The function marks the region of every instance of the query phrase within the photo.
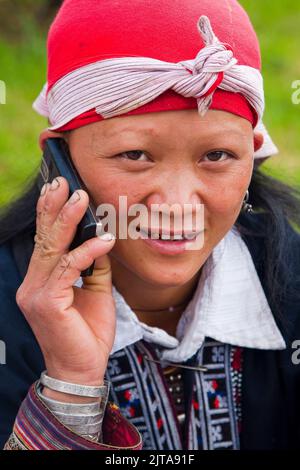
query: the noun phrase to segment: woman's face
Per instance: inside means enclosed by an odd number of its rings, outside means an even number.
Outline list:
[[[119,239],[117,230],[117,240],[110,255],[115,265],[119,265],[123,270],[150,284],[170,287],[184,284],[195,276],[214,248],[231,228],[239,215],[244,197],[250,183],[253,168],[254,138],[252,126],[247,120],[226,112],[210,110],[204,117],[200,117],[197,110],[186,110],[154,113],[124,117],[117,117],[85,126],[70,132],[67,137],[72,159],[95,204],[109,203],[115,207],[118,216],[120,196],[127,196],[127,207],[136,204],[142,204],[149,212],[149,228],[151,228],[150,214],[151,204],[178,204],[183,209],[187,203],[194,208],[203,203],[204,211],[204,245],[196,250],[187,250],[177,255],[163,253],[141,239]],[[134,218],[129,216],[128,224]],[[257,141],[261,140],[259,135]]]

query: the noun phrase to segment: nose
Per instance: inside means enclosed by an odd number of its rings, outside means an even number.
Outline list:
[[[195,226],[195,217],[198,221],[197,224],[200,224],[199,217],[203,217],[204,207],[201,195],[202,185],[193,168],[181,168],[173,168],[163,174],[161,174],[159,179],[148,198],[147,204],[150,210],[154,213],[157,209],[157,205],[161,207],[159,212],[166,215],[171,208],[177,208],[178,212],[169,212],[172,218],[176,219],[176,214],[184,214],[185,221],[190,225]]]
[[[169,169],[160,175],[160,177],[152,189],[148,202],[152,204],[169,204],[167,205],[178,204],[184,206],[184,204],[190,204],[194,205],[202,203],[201,195],[202,185],[198,175],[197,176],[193,167],[187,169],[182,166],[181,167]]]

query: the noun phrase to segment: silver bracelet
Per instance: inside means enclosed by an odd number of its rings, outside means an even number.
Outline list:
[[[92,424],[88,424],[72,425],[72,429],[75,433],[83,435],[88,434],[94,434],[100,431],[102,424],[103,420],[100,420],[99,422]]]
[[[40,394],[42,400],[50,407],[51,411],[64,413],[69,414],[84,415],[89,414],[100,413],[101,410],[99,401],[94,402],[90,403],[71,403],[63,402],[49,398],[42,394]]]
[[[95,424],[101,422],[103,418],[103,414],[100,413],[88,415],[82,415],[68,414],[59,412],[55,412],[55,416],[62,422],[67,425],[84,425]]]
[[[68,427],[73,431],[85,438],[94,442],[102,442],[103,437],[102,430],[102,424],[108,397],[109,387],[107,387],[107,392],[105,397],[101,400],[101,404],[99,401],[95,402],[82,404],[78,403],[70,403],[62,402],[46,397],[42,393],[42,385],[40,381],[38,381],[37,390],[38,395],[42,401],[46,404],[55,417],[64,425]]]
[[[37,391],[38,395],[42,400],[46,404],[53,414],[58,415],[60,419],[66,416],[74,416],[78,419],[82,418],[82,422],[84,422],[84,417],[89,417],[98,416],[99,419],[104,416],[105,410],[107,404],[109,393],[109,385],[107,388],[107,392],[105,397],[96,402],[90,403],[71,403],[61,402],[57,400],[44,396],[42,392],[42,384],[38,379],[37,387]]]
[[[101,397],[105,397],[107,393],[107,387],[109,387],[109,382],[104,379],[104,384],[100,386],[89,386],[80,384],[76,384],[67,382],[50,377],[45,373],[48,371],[43,371],[41,374],[40,381],[43,385],[53,390],[74,395],[86,397],[95,397],[99,398]]]

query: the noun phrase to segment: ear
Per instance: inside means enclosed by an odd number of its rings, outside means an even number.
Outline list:
[[[255,131],[254,135],[254,139],[253,137],[254,143],[254,150],[255,152],[259,150],[262,146],[264,142],[264,138],[263,134],[257,132],[257,134]]]
[[[39,140],[39,145],[42,151],[44,150],[45,140],[49,138],[64,138],[65,140],[65,136],[63,132],[61,133],[53,131],[47,130],[49,129],[45,129],[40,133]]]

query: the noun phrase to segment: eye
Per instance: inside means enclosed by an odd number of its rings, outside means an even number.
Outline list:
[[[209,159],[205,161],[215,162],[226,161],[227,159],[231,159],[235,157],[234,156],[228,152],[220,150],[216,151],[213,151],[206,154],[204,158],[208,158]]]
[[[150,161],[143,151],[139,150],[131,150],[133,151],[128,151],[118,154],[117,157],[120,158],[127,160],[136,161]]]

